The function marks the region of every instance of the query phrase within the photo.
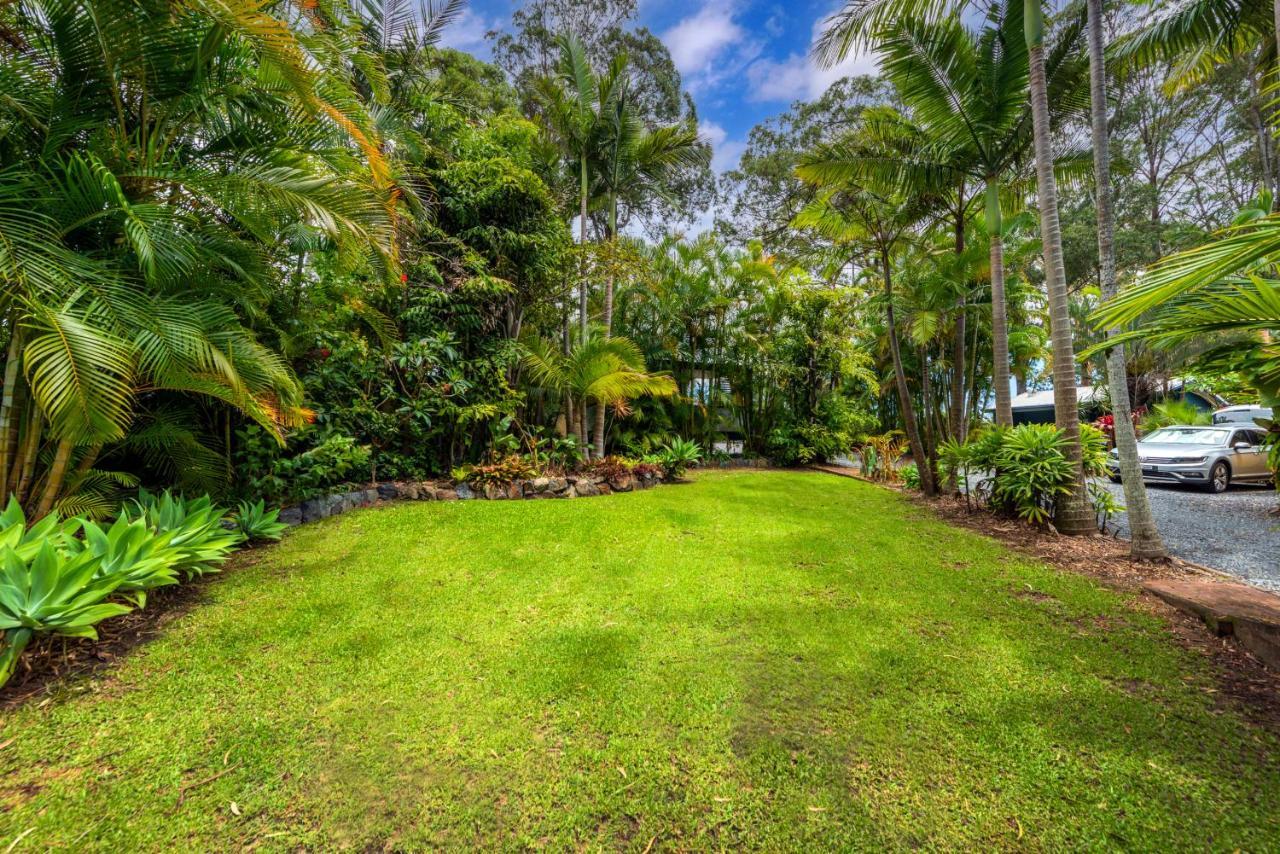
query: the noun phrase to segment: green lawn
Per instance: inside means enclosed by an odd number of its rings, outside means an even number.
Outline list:
[[[354,513],[305,527],[205,587],[208,599],[91,686],[8,715],[0,730],[0,849],[26,832],[17,849],[229,849],[257,843],[259,849],[581,848],[629,849],[932,847],[1273,849],[1280,845],[1280,767],[1276,740],[1214,706],[1206,667],[1113,592],[1015,556],[995,543],[931,519],[894,494],[851,480],[811,473],[703,473],[690,485],[580,501],[420,503]]]

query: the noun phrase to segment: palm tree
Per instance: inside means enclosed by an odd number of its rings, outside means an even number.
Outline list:
[[[588,335],[589,313],[589,285],[587,281],[586,253],[589,206],[591,201],[592,169],[598,162],[598,155],[611,113],[626,84],[626,54],[616,54],[604,75],[598,75],[592,68],[584,45],[573,35],[562,35],[557,41],[560,54],[555,78],[539,82],[539,94],[546,122],[566,158],[574,163],[578,184],[578,211],[582,260],[579,271],[579,339],[585,341]]]
[[[889,345],[893,364],[895,381],[905,432],[920,474],[922,491],[929,496],[936,494],[936,484],[929,454],[921,438],[912,394],[907,384],[894,309],[893,258],[903,247],[913,227],[920,223],[929,210],[929,202],[921,197],[879,193],[848,180],[844,165],[865,155],[874,156],[876,151],[855,138],[824,146],[803,158],[796,171],[799,177],[822,188],[824,192],[795,218],[795,225],[814,230],[838,245],[862,247],[878,268],[882,283]]]
[[[619,199],[667,195],[667,179],[674,169],[706,163],[709,159],[709,149],[700,141],[696,130],[680,124],[649,129],[645,128],[636,113],[629,81],[625,74],[625,55],[622,55],[622,77],[606,114],[598,155],[598,170],[607,208],[606,235],[611,244],[616,244],[618,236],[618,215]],[[612,333],[614,302],[615,276],[610,272],[605,278],[602,326],[606,337]],[[596,455],[603,456],[605,441],[605,409],[598,406],[595,416],[594,434]]]
[[[709,149],[701,140],[695,129],[682,125],[645,128],[636,114],[628,86],[624,85],[609,114],[606,133],[600,152],[600,178],[606,199],[608,217],[606,231],[610,240],[617,240],[619,200],[624,198],[665,197],[669,195],[668,180],[673,170],[705,164],[709,161]],[[611,331],[613,310],[613,280],[607,279],[602,324],[607,335]]]
[[[573,347],[568,354],[562,353],[558,343],[535,337],[526,341],[523,362],[533,384],[542,389],[559,395],[565,400],[577,400],[579,413],[584,413],[591,404],[602,410],[609,406],[624,412],[628,400],[643,396],[665,397],[676,394],[677,388],[674,380],[666,374],[648,374],[642,352],[633,342],[625,338],[593,335]],[[585,417],[578,419],[577,430],[580,447],[587,448]]]
[[[1268,402],[1280,404],[1280,352],[1270,335],[1280,328],[1280,280],[1275,277],[1276,264],[1280,259],[1280,213],[1234,225],[1205,245],[1166,257],[1141,276],[1135,284],[1101,306],[1093,315],[1094,324],[1100,329],[1130,327],[1094,348],[1109,347],[1131,341],[1142,341],[1155,348],[1170,349],[1194,342],[1198,362],[1218,365],[1244,374]]]
[[[42,514],[65,496],[67,482],[83,482],[104,448],[125,439],[139,411],[166,396],[212,398],[260,422],[278,436],[305,417],[296,380],[280,358],[259,343],[232,306],[251,306],[265,297],[280,262],[275,236],[297,224],[313,228],[383,270],[395,263],[390,214],[398,199],[370,118],[353,92],[348,68],[332,70],[309,59],[287,27],[252,3],[196,4],[179,10],[163,2],[35,0],[19,4],[15,18],[22,36],[0,41],[5,97],[0,103],[0,234],[0,317],[8,342],[0,417],[0,500],[16,493]],[[330,156],[301,156],[327,148]]]
[[[1127,374],[1125,347],[1121,342],[1107,351],[1107,373],[1113,418],[1115,442],[1130,529],[1131,556],[1141,559],[1164,559],[1167,555],[1147,497],[1131,414]],[[1115,225],[1112,203],[1107,104],[1107,89],[1101,0],[1087,0],[1087,26],[1090,67],[1091,118],[1098,234],[1100,283],[1103,299],[1113,299],[1117,294],[1114,236]],[[1110,339],[1117,331],[1108,327],[1106,334]]]
[[[1028,55],[1022,37],[1022,0],[1003,0],[989,8],[984,29],[973,34],[957,17],[936,22],[908,19],[886,30],[876,45],[883,67],[927,138],[941,142],[919,153],[925,156],[944,150],[932,173],[954,173],[956,182],[967,178],[985,187],[986,229],[989,244],[996,423],[1012,424],[1001,195],[1004,183],[1019,191],[1024,185],[1023,167],[1032,146],[1032,123],[1026,97],[1028,81]],[[1049,55],[1047,71],[1055,120],[1079,110],[1080,64],[1075,57],[1080,28],[1064,27]],[[1077,151],[1060,155],[1053,164],[1060,176],[1078,172],[1085,159]],[[1016,191],[1010,196],[1016,201],[1022,194]]]
[[[1065,437],[1066,454],[1073,471],[1073,486],[1057,499],[1054,523],[1060,532],[1071,535],[1090,534],[1096,530],[1096,518],[1089,502],[1083,469],[1073,341],[1065,274],[1050,134],[1051,130],[1044,56],[1044,27],[1040,0],[1027,0],[1024,24],[1030,67],[1030,89],[1038,197],[1051,327],[1050,336],[1053,359],[1055,422]]]
[[[1056,520],[1059,531],[1069,534],[1086,534],[1095,530],[1095,518],[1088,502],[1082,463],[1073,350],[1057,204],[1057,192],[1050,138],[1049,85],[1046,70],[1044,23],[1040,0],[1025,0],[1023,26],[1028,57],[1033,146],[1052,333],[1056,422],[1067,439],[1067,454],[1075,474],[1073,489],[1058,500]],[[969,4],[967,0],[850,0],[831,18],[814,48],[820,59],[832,63],[844,58],[853,47],[870,46],[899,19],[915,19],[935,22],[960,13]]]

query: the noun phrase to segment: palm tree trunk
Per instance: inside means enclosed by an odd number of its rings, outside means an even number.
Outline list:
[[[0,506],[7,503],[8,493],[7,485],[12,466],[16,465],[16,453],[18,441],[18,435],[16,411],[16,401],[19,377],[20,337],[16,324],[11,324],[11,338],[6,358],[3,386],[3,396],[0,400]]]
[[[597,458],[603,458],[605,454],[605,417],[606,411],[604,406],[598,404],[595,411],[594,438],[594,442],[595,454]]]
[[[609,273],[606,278],[604,299],[603,318],[604,333],[607,338],[611,333],[614,302],[615,281],[611,263]],[[597,405],[594,428],[595,450],[597,456],[602,458],[605,454],[606,411],[604,406]],[[611,243],[616,244],[617,237],[616,228],[617,216],[616,195],[610,194],[610,212],[609,233],[608,237]]]
[[[588,440],[586,421],[588,404],[585,398],[581,401],[577,414],[577,419],[576,426],[579,444],[585,459],[590,459],[591,455],[590,453],[591,449]]]
[[[35,514],[36,519],[44,518],[52,509],[54,502],[61,491],[74,447],[73,441],[64,438],[59,441]]]
[[[936,482],[936,471],[937,443],[931,415],[932,409],[932,397],[931,368],[929,362],[927,347],[917,347],[921,373],[921,405],[923,413],[924,430],[923,441],[930,468],[930,472]]]
[[[1143,479],[1131,414],[1124,343],[1120,343],[1110,349],[1107,355],[1107,375],[1112,405],[1115,439],[1131,537],[1131,556],[1140,559],[1165,559],[1168,555],[1153,517]],[[1087,0],[1088,20],[1087,36],[1090,62],[1091,117],[1095,173],[1101,289],[1104,300],[1112,299],[1118,292],[1115,270],[1114,229],[1109,157],[1106,83],[1101,0]],[[1107,329],[1107,337],[1113,336],[1117,330]],[[1280,16],[1280,0],[1277,0],[1277,15]]]
[[[585,342],[588,334],[588,288],[586,268],[588,184],[587,175],[587,161],[584,153],[580,159],[580,252],[581,250],[579,291],[580,313],[579,321],[580,329],[580,340]]]
[[[1007,314],[1004,275],[1002,235],[1002,219],[999,200],[999,187],[994,179],[987,182],[987,226],[989,231],[992,304],[992,334],[993,380],[995,399],[995,424],[1008,426],[1012,424]]]
[[[921,490],[927,496],[936,495],[936,486],[931,465],[920,437],[913,404],[906,380],[896,328],[892,299],[892,279],[890,259],[887,249],[881,247],[881,261],[886,303],[887,329],[894,368],[895,380],[906,434],[920,477]]]
[[[953,382],[949,410],[950,436],[960,442],[965,440],[966,425],[964,420],[967,307],[966,295],[962,292],[958,305],[958,312],[955,325],[953,347]],[[964,215],[963,202],[964,190],[963,185],[960,189],[960,198],[955,227],[955,254],[962,255],[965,247],[964,236]]]
[[[1072,331],[1065,277],[1051,145],[1043,44],[1043,22],[1040,0],[1025,0],[1024,25],[1029,54],[1029,77],[1039,206],[1047,291],[1049,302],[1054,383],[1055,422],[1065,437],[1067,456],[1073,470],[1073,482],[1069,492],[1057,498],[1055,526],[1062,534],[1081,535],[1096,531],[1095,515],[1089,503],[1082,464]]]
[[[13,493],[20,502],[25,500],[33,478],[38,454],[43,423],[43,416],[38,407],[32,406],[32,413],[30,419],[20,468],[15,469],[17,481],[13,488]]]
[[[603,323],[606,337],[611,335],[614,301],[615,281],[613,271],[615,267],[616,259],[610,258],[610,271],[607,276],[604,302]],[[610,194],[610,206],[609,239],[615,250],[617,241],[617,200],[615,194]]]

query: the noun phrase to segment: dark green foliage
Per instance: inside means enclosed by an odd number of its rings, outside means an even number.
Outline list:
[[[285,453],[255,427],[248,427],[240,434],[239,441],[241,483],[244,492],[274,503],[292,503],[321,495],[342,484],[368,481],[370,454],[368,446],[357,445],[354,439],[334,432],[322,438],[322,428],[309,428],[295,436],[290,451],[314,442],[308,449],[293,453]]]
[[[828,393],[821,396],[808,421],[799,421],[789,418],[769,435],[768,452],[771,460],[780,465],[796,465],[827,462],[850,453],[874,425],[874,420],[853,402],[838,393]]]
[[[1056,499],[1070,490],[1073,479],[1072,466],[1066,455],[1064,434],[1052,424],[1024,424],[1013,428],[989,426],[971,438],[963,449],[953,448],[948,451],[948,470],[956,471],[990,472],[989,476],[973,485],[974,491],[995,509],[1018,517],[1037,525],[1047,524],[1053,517]],[[1087,478],[1101,477],[1107,471],[1105,440],[1100,431],[1089,425],[1080,425],[1084,472]],[[1102,525],[1108,516],[1120,509],[1105,490],[1090,489]]]

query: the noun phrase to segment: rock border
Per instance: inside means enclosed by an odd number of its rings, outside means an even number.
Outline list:
[[[499,484],[475,485],[444,480],[402,481],[386,482],[363,488],[318,497],[281,509],[277,520],[291,527],[341,514],[351,510],[371,506],[380,501],[406,500],[413,501],[563,499],[623,493],[650,488],[664,482],[656,473],[628,474],[610,479],[602,475],[581,474],[558,476],[551,475]]]

